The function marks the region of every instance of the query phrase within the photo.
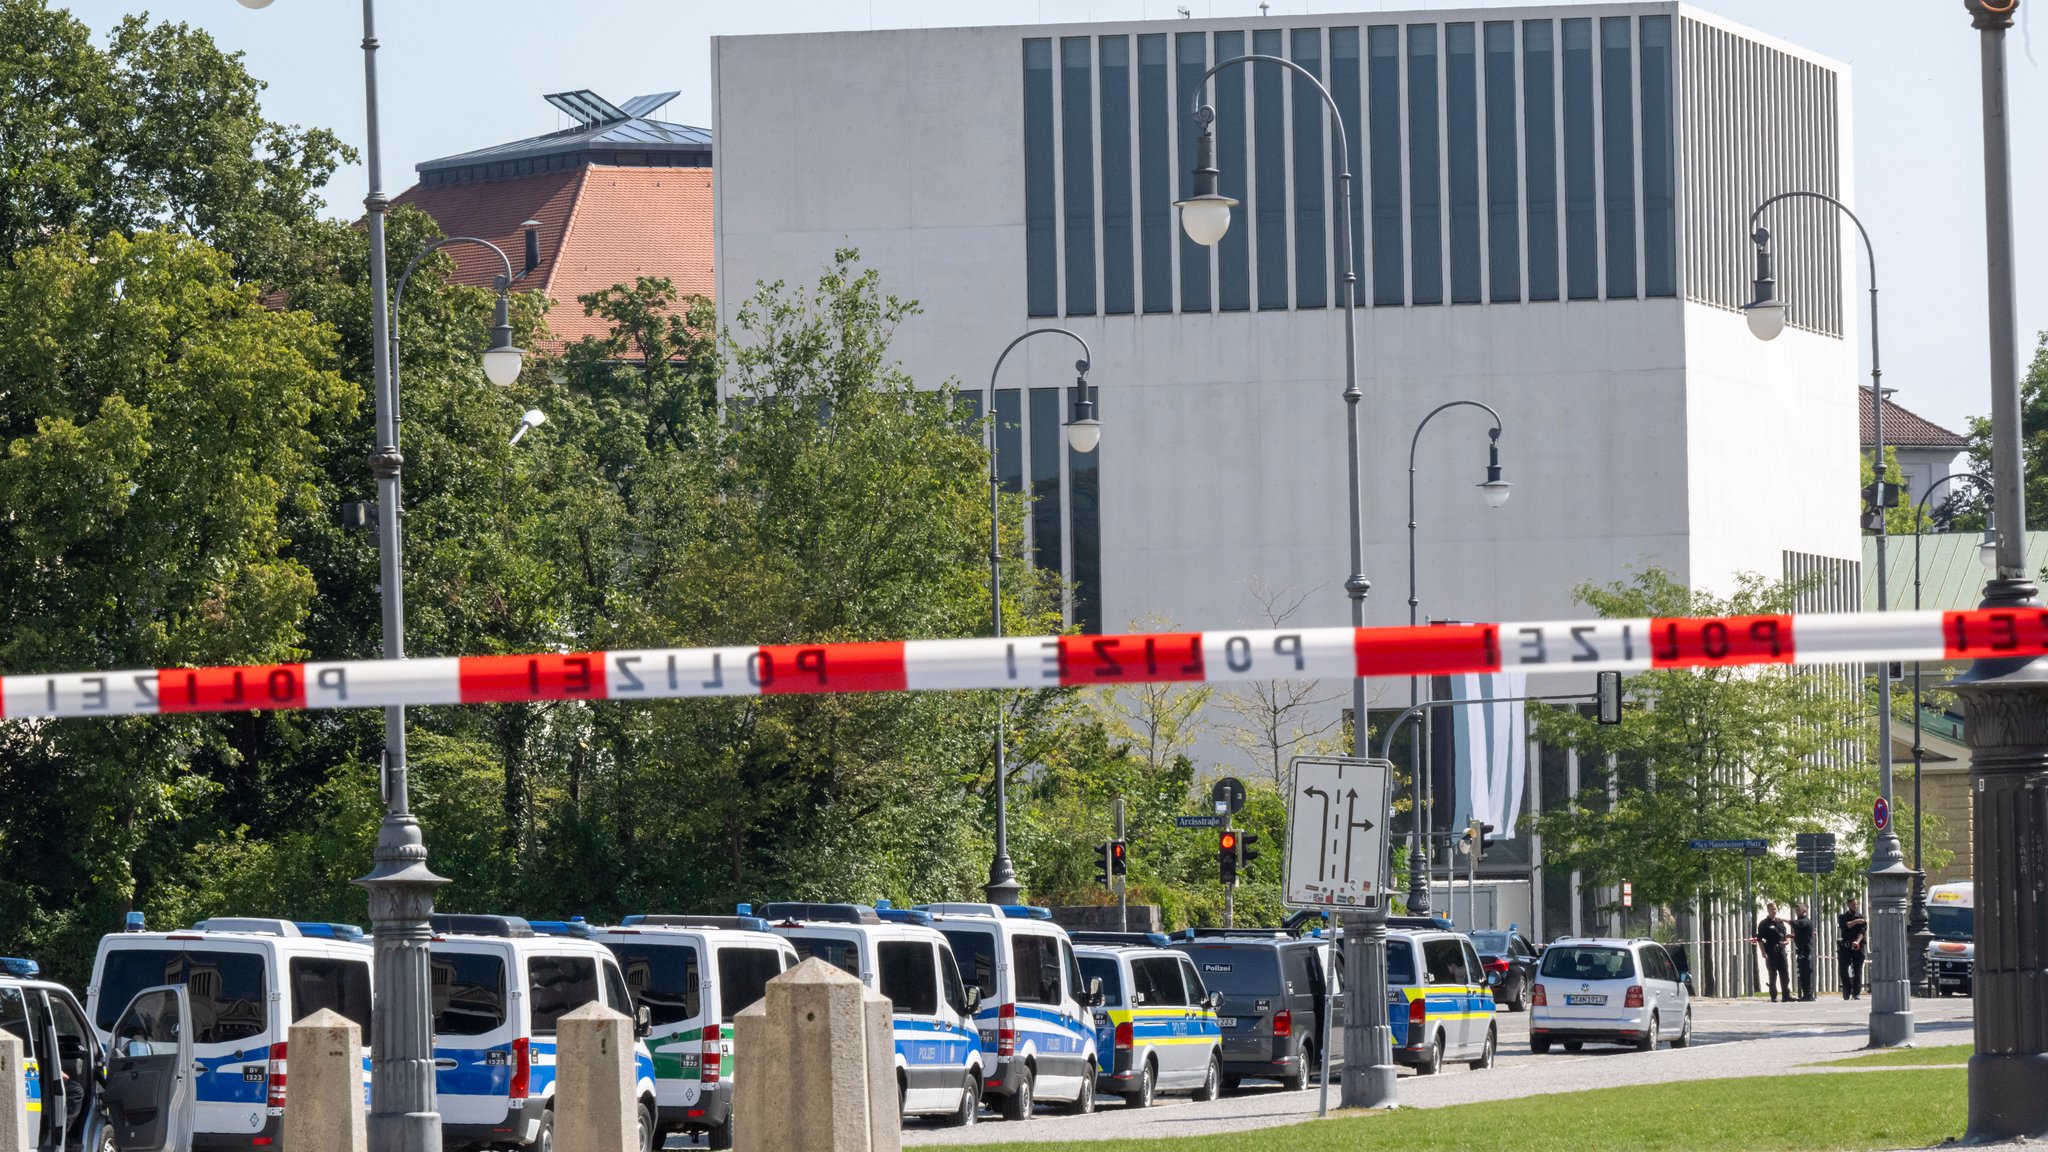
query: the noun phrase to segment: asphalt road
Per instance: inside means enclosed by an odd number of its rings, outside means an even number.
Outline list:
[[[1577,1054],[1532,1055],[1527,1046],[1527,1013],[1500,1013],[1500,1054],[1495,1069],[1479,1072],[1450,1064],[1438,1077],[1421,1077],[1404,1069],[1399,1085],[1401,1106],[1430,1107],[1635,1084],[1801,1072],[1800,1066],[1855,1054],[1864,1045],[1869,1000],[1848,1002],[1837,999],[1778,1005],[1765,1001],[1696,1000],[1694,1047],[1642,1053],[1616,1048],[1590,1047]],[[981,1122],[968,1129],[948,1129],[917,1120],[905,1124],[905,1145],[965,1144],[1016,1141],[1090,1141],[1205,1134],[1293,1123],[1316,1116],[1318,1089],[1288,1093],[1275,1085],[1253,1081],[1241,1094],[1198,1105],[1182,1097],[1163,1097],[1149,1110],[1130,1109],[1110,1097],[1092,1117],[1061,1116],[1048,1105],[1028,1124],[1004,1123],[984,1111]],[[1971,1001],[1964,999],[1917,999],[1915,1009],[1919,1044],[1942,1045],[1969,1042]]]

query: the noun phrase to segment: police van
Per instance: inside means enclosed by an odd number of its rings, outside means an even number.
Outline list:
[[[578,936],[537,934],[529,922],[517,916],[435,915],[430,918],[429,955],[437,1096],[444,1138],[449,1148],[528,1147],[552,1149],[557,1027],[562,1016],[593,1002],[640,1021],[619,964],[604,946]],[[643,1044],[635,1044],[635,1093],[639,1103],[637,1147],[643,1152],[655,1148],[655,1085],[653,1064]]]
[[[983,1060],[975,1012],[979,1005],[979,988],[965,988],[948,939],[933,928],[933,918],[926,912],[849,904],[770,903],[759,909],[776,934],[789,941],[801,957],[819,959],[838,967],[891,1001],[896,1071],[901,1112],[906,1116],[938,1116],[954,1127],[974,1124],[980,1107]]]
[[[64,1152],[98,1147],[84,1142],[97,1106],[92,1089],[95,1071],[101,1066],[103,1049],[83,1009],[68,988],[39,979],[40,968],[33,960],[0,957],[0,1029],[13,1035],[20,1044],[26,1092],[26,1147],[41,1152]],[[0,1123],[11,1122],[12,1118],[0,1117]]]
[[[1041,1097],[1064,1103],[1075,1113],[1093,1112],[1099,1062],[1092,1011],[1101,1001],[1101,992],[1084,984],[1070,940],[1044,907],[943,902],[921,906],[950,945],[965,982],[980,989],[980,1002],[976,1014],[984,1070],[983,1093],[996,1098],[1006,1119],[1028,1120]]]
[[[1220,1093],[1223,1074],[1221,1033],[1216,1012],[1222,1001],[1221,992],[1209,992],[1188,956],[1168,949],[1169,938],[1157,934],[1075,932],[1072,937],[1083,978],[1100,987],[1103,1001],[1095,1010],[1100,1090],[1120,1095],[1129,1107],[1150,1108],[1158,1092],[1191,1092],[1198,1103],[1214,1100]]]
[[[1972,995],[1974,962],[1974,882],[1964,881],[1931,886],[1926,893],[1929,931],[1933,936],[1926,953],[1926,969],[1929,982],[1937,996]]]
[[[332,1009],[357,1024],[363,1033],[365,1079],[368,1073],[372,951],[357,926],[257,918],[215,918],[198,922],[189,931],[144,932],[140,913],[133,913],[127,931],[101,938],[87,992],[87,1011],[102,1046],[110,1044],[124,1012],[143,990],[159,986],[184,987],[189,1028],[180,1030],[192,1054],[193,1142],[194,1148],[244,1148],[281,1143],[286,1100],[286,1042],[290,1024],[322,1009]]]
[[[594,928],[593,938],[612,953],[637,1004],[648,1012],[648,1044],[654,1069],[657,1132],[705,1132],[711,1149],[732,1147],[732,1098],[735,1069],[733,1021],[738,1012],[763,998],[766,983],[798,962],[789,944],[768,932],[766,922],[751,916],[633,915],[620,926]]]

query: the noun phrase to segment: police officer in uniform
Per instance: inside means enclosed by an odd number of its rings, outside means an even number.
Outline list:
[[[1867,930],[1867,918],[1859,911],[1858,901],[1852,898],[1843,912],[1838,915],[1839,942],[1838,959],[1843,999],[1860,999]]]
[[[1811,1001],[1815,999],[1815,979],[1814,952],[1815,926],[1809,915],[1809,911],[1804,905],[1794,904],[1794,917],[1791,926],[1800,1001]]]
[[[1772,1002],[1790,1001],[1791,995],[1786,949],[1789,934],[1786,923],[1779,917],[1776,902],[1767,902],[1766,916],[1756,925],[1755,940],[1763,952]]]

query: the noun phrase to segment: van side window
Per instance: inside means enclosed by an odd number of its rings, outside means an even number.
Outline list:
[[[601,967],[608,1006],[630,1017],[636,1016],[635,1004],[616,965],[609,962],[602,962]]]
[[[608,942],[608,946],[621,964],[634,1004],[649,1007],[651,1024],[659,1027],[695,1019],[701,1012],[701,979],[698,950],[691,944],[661,945],[634,942]]]
[[[1061,1002],[1061,961],[1057,939],[1049,937],[1020,934],[1012,938],[1013,973],[1017,1002],[1056,1005]]]
[[[1470,940],[1461,938],[1459,942],[1463,953],[1464,975],[1462,979],[1468,983],[1484,983],[1484,969]]]
[[[466,1036],[482,1035],[502,1027],[506,1020],[505,970],[502,958],[494,955],[447,952],[435,952],[430,957],[433,1030],[437,1035]]]
[[[970,1015],[961,974],[950,947],[938,947],[938,954],[946,1001],[956,1013],[962,1016]]]
[[[787,937],[799,956],[808,959],[819,959],[857,978],[861,976],[857,943],[853,941],[824,935],[792,934]]]
[[[932,1015],[937,1014],[937,974],[932,946],[927,940],[883,941],[877,945],[878,991],[892,1002],[896,1011],[903,1014]]]
[[[322,1009],[333,1010],[360,1026],[366,1045],[370,1030],[370,1010],[371,1002],[369,966],[365,962],[314,956],[296,956],[288,961],[287,972],[291,998],[291,1019],[300,1020]]]
[[[1429,981],[1436,984],[1463,984],[1467,982],[1464,972],[1464,962],[1460,941],[1454,938],[1437,938],[1423,941],[1424,958]]]
[[[1141,957],[1131,961],[1134,982],[1145,995],[1144,1005],[1150,1007],[1172,1007],[1185,1006],[1190,1002],[1181,977],[1179,960],[1167,957]]]
[[[1106,1006],[1127,1006],[1123,996],[1123,982],[1120,975],[1118,961],[1114,958],[1097,955],[1079,955],[1077,961],[1081,970],[1084,989],[1094,980],[1101,980]]]
[[[1077,959],[1069,942],[1063,939],[1058,945],[1063,964],[1067,987],[1067,995],[1077,1000],[1085,997],[1087,986],[1082,979]]]
[[[20,989],[12,987],[0,987],[0,1028],[14,1035],[21,1041],[24,1060],[36,1058],[36,1050],[26,1016],[24,997]]]
[[[600,998],[596,961],[592,957],[535,955],[528,959],[528,989],[531,1030],[534,1035],[554,1035],[560,1017]]]
[[[1179,960],[1183,981],[1189,991],[1190,1003],[1201,1003],[1207,999],[1208,991],[1190,961],[1184,957]]]

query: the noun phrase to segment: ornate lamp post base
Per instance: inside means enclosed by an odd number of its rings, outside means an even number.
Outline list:
[[[441,1152],[441,1118],[436,1110],[429,945],[434,891],[448,880],[429,871],[418,821],[406,811],[388,813],[380,828],[373,873],[355,882],[367,890],[374,935],[375,1000],[372,1021],[373,1097],[368,1126],[369,1147],[392,1152]]]

